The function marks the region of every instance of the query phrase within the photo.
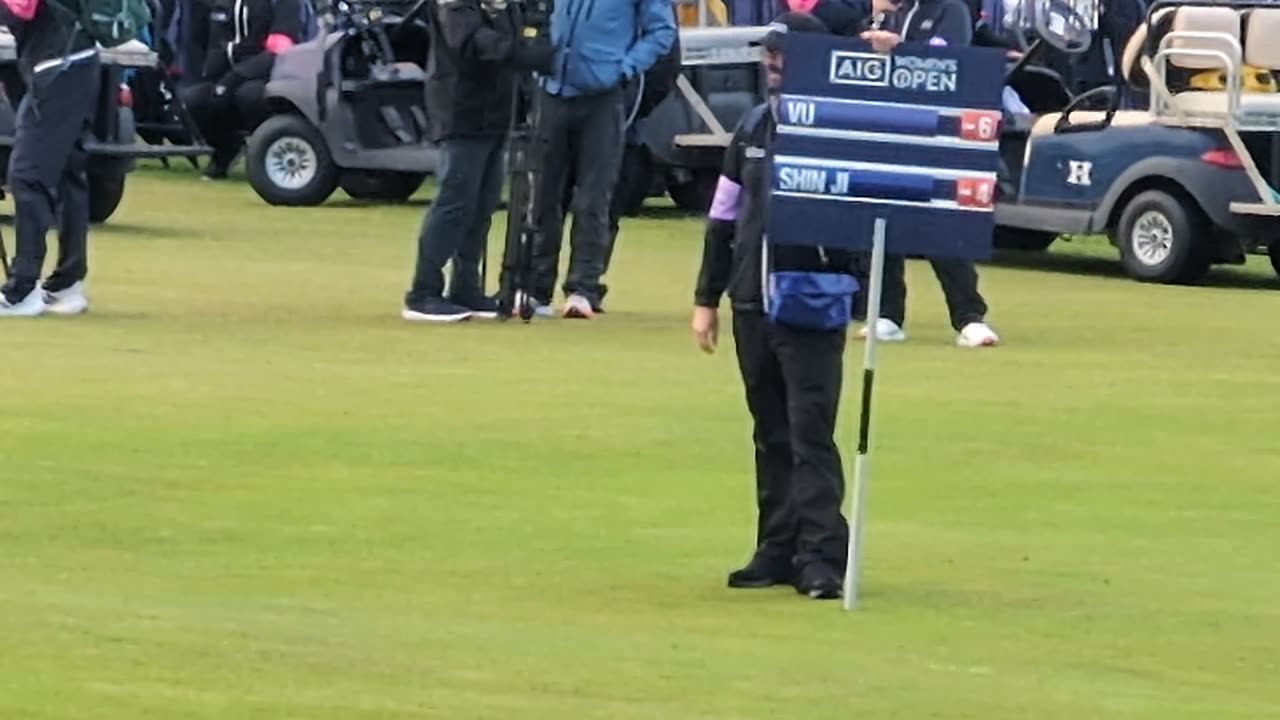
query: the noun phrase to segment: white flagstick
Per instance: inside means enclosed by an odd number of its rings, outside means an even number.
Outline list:
[[[856,608],[863,551],[863,539],[868,487],[870,480],[870,432],[872,397],[876,365],[877,329],[880,313],[885,254],[886,219],[875,219],[866,316],[867,337],[865,343],[858,443],[854,464],[854,489],[851,499],[848,557],[843,592],[844,609],[848,611]]]

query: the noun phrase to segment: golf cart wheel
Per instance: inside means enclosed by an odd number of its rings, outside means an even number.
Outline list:
[[[1280,276],[1280,238],[1268,241],[1268,255],[1274,271]]]
[[[342,190],[353,199],[399,203],[405,202],[420,188],[426,177],[425,173],[361,170],[345,170],[340,174],[339,183]]]
[[[1047,250],[1057,239],[1058,235],[1054,233],[1005,227],[997,227],[994,234],[994,248],[1001,249],[1035,252]]]
[[[89,171],[88,178],[89,218],[91,223],[96,224],[103,223],[114,214],[122,200],[125,187],[125,172],[106,170],[101,172]]]
[[[1212,262],[1208,246],[1208,222],[1192,200],[1160,190],[1149,190],[1139,194],[1130,201],[1121,215],[1116,238],[1125,272],[1132,278],[1144,282],[1179,284],[1196,282],[1206,274]]]
[[[338,187],[338,169],[334,164],[322,136],[309,122],[299,115],[283,114],[269,118],[258,127],[249,139],[247,154],[247,168],[250,184],[258,195],[269,204],[281,206],[312,206],[322,204]]]
[[[717,182],[719,176],[714,172],[699,171],[694,174],[693,178],[682,183],[669,185],[668,191],[672,199],[679,208],[686,211],[704,213],[708,211],[712,203]]]

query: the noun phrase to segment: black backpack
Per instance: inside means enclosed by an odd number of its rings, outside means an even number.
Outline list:
[[[641,119],[648,116],[674,89],[682,68],[682,55],[678,28],[670,50],[654,64],[644,75],[643,85],[634,119]]]

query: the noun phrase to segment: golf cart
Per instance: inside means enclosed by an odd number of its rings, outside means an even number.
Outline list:
[[[102,78],[93,128],[93,139],[85,145],[89,158],[88,172],[90,219],[93,223],[104,223],[116,210],[123,197],[127,174],[133,170],[139,158],[198,157],[211,153],[210,148],[201,144],[148,146],[138,144],[129,88],[122,80],[126,72],[159,72],[157,55],[142,42],[134,40],[117,47],[101,50]],[[0,28],[0,79],[5,91],[0,97],[0,174],[6,179],[9,157],[15,140],[17,108],[25,91],[25,84],[16,66],[16,50],[13,35]]]
[[[352,198],[397,202],[407,200],[436,168],[437,150],[427,137],[423,64],[430,39],[425,24],[418,20],[426,1],[422,0],[404,14],[396,15],[386,3],[374,4],[356,0],[338,0],[323,25],[332,29],[277,56],[266,92],[272,114],[249,138],[246,158],[249,181],[256,193],[271,205],[310,206],[321,204],[340,186]]]
[[[639,128],[643,162],[627,163],[629,171],[648,174],[648,195],[669,194],[679,208],[704,213],[710,205],[723,156],[738,120],[765,97],[764,78],[759,68],[760,50],[749,43],[762,37],[767,28],[759,27],[705,27],[681,28],[680,35],[683,71],[677,80],[675,91],[656,107]],[[639,209],[638,203],[628,203],[632,214]]]
[[[1146,20],[1124,50],[1120,70],[1126,84],[1151,93],[1148,110],[1120,109],[1120,87],[1097,88],[1072,99],[1060,112],[1016,118],[1001,131],[1001,147],[1006,169],[1000,181],[996,211],[998,246],[1035,250],[1047,248],[1060,234],[1106,233],[1119,252],[1125,272],[1136,280],[1165,283],[1196,283],[1214,263],[1242,264],[1248,254],[1266,249],[1280,274],[1280,239],[1280,127],[1280,96],[1273,73],[1280,68],[1280,6],[1266,0],[1157,0],[1147,11]],[[1087,25],[1090,18],[1066,0],[1052,0],[1046,5],[1071,11],[1068,24]]]

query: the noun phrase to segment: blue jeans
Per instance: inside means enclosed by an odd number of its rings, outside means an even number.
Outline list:
[[[504,137],[487,138],[462,138],[446,140],[440,144],[437,194],[424,219],[418,241],[418,254],[413,284],[405,299],[407,305],[444,297],[445,286],[443,269],[447,261],[453,260],[449,291],[450,299],[460,304],[474,302],[485,294],[479,267],[486,249],[491,219],[499,201],[504,175]]]

